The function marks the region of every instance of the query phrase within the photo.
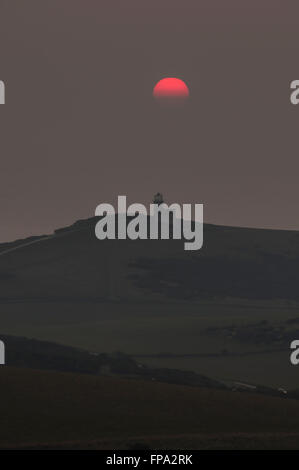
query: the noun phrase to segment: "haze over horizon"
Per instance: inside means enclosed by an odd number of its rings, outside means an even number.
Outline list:
[[[299,230],[299,218],[297,214],[299,161],[297,155],[299,107],[291,106],[289,99],[289,83],[299,77],[296,55],[298,3],[277,1],[250,2],[210,0],[200,1],[154,0],[143,6],[136,0],[103,2],[71,0],[44,2],[32,0],[16,4],[7,0],[2,0],[0,22],[0,79],[6,84],[6,104],[0,107],[1,151],[0,207],[1,217],[0,242],[46,233],[93,215],[97,205],[103,202],[115,204],[118,195],[126,194],[130,203],[139,202],[148,205],[157,191],[163,192],[167,203],[204,203],[204,222],[224,225]],[[177,110],[158,107],[152,97],[152,90],[157,81],[166,76],[175,76],[185,81],[190,90],[189,103]]]

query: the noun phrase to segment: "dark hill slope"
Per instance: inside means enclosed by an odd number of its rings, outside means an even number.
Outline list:
[[[21,337],[17,337],[4,335],[0,335],[1,339],[4,343],[6,348],[5,365],[12,367],[20,367],[30,369],[49,370],[53,370],[61,372],[70,372],[84,374],[103,375],[113,375],[128,376],[138,378],[145,380],[156,380],[162,382],[210,388],[226,389],[225,385],[200,374],[190,371],[162,368],[151,368],[138,362],[128,355],[118,352],[112,354],[100,353],[93,353],[78,348],[74,348],[60,344]],[[274,390],[268,390],[268,393],[274,393],[280,395]]]
[[[100,241],[95,238],[94,230],[96,219],[92,218],[85,221],[79,221],[72,226],[58,231],[52,236],[10,244],[0,247],[0,299],[87,300],[150,299],[154,291],[159,297],[170,297],[183,299],[209,297],[237,297],[263,299],[281,298],[299,300],[299,233],[295,232],[223,227],[210,225],[204,226],[204,247],[198,252],[188,252],[183,250],[183,242],[170,240],[157,241],[137,240]]]

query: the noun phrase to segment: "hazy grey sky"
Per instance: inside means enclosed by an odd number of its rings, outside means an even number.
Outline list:
[[[205,203],[205,221],[222,224],[299,229],[298,196],[299,155],[298,150],[299,107],[291,106],[289,99],[289,83],[299,78],[298,55],[298,1],[256,0],[179,0],[106,0],[0,0],[0,79],[6,82],[6,105],[0,107],[0,210],[1,218],[0,241],[47,232],[81,218],[91,216],[99,202],[116,202],[117,195],[127,194],[130,202],[149,202],[156,191],[163,191],[168,202]],[[152,98],[152,87],[163,76],[176,76],[186,81],[191,93],[188,105],[178,109],[161,109]]]

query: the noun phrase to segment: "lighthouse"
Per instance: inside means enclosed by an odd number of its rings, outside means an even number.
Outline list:
[[[153,200],[153,204],[155,204],[160,205],[164,203],[164,201],[162,193],[159,192],[155,194]]]

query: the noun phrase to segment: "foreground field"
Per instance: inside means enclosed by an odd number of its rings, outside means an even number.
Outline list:
[[[144,446],[158,448],[257,448],[299,448],[297,436],[299,432],[299,402],[295,401],[252,394],[229,392],[123,379],[36,371],[3,367],[0,372],[0,411],[1,417],[0,444],[1,448],[38,447],[127,448],[139,442]]]
[[[70,441],[48,444],[31,444],[18,447],[22,450],[139,450],[137,449],[154,450],[213,450],[297,450],[299,447],[299,434],[293,433],[228,433],[224,434],[186,434],[167,436],[167,435],[139,437],[133,436],[123,439],[105,439],[89,441]]]

